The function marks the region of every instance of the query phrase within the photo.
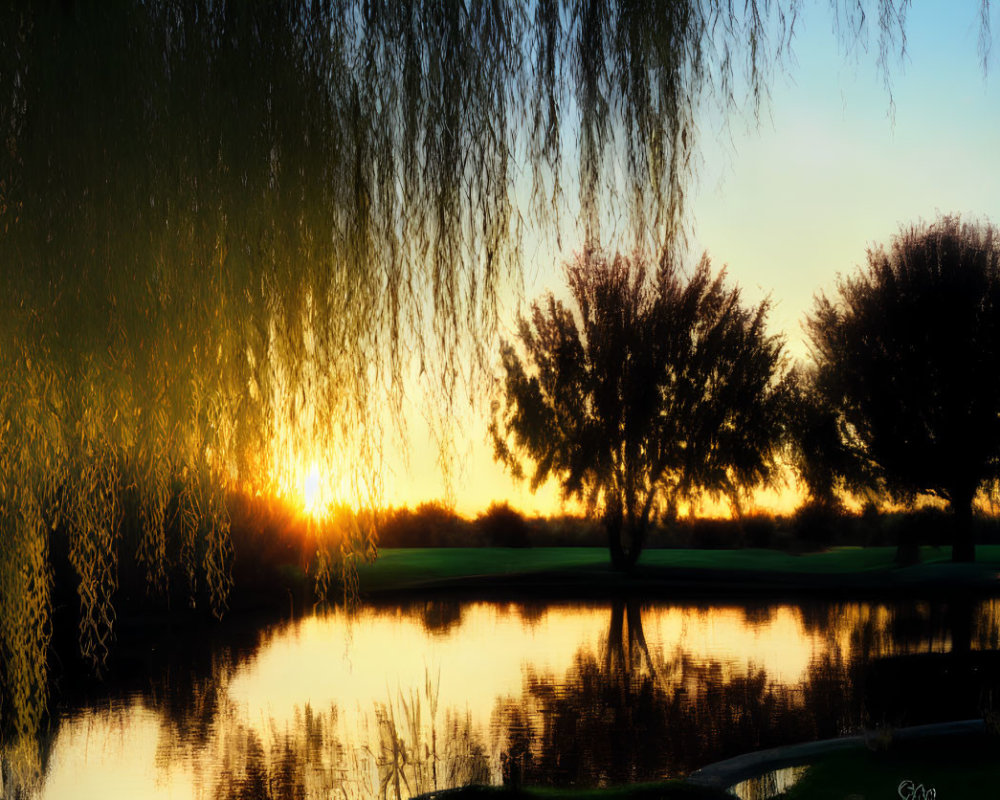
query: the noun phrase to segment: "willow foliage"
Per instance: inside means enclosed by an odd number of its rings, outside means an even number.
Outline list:
[[[382,422],[399,408],[403,375],[419,363],[447,414],[465,362],[494,328],[499,286],[519,267],[525,222],[553,222],[578,199],[590,235],[602,220],[626,218],[638,241],[670,241],[678,229],[695,140],[694,109],[707,89],[728,105],[743,73],[752,98],[760,97],[770,67],[787,46],[798,2],[752,1],[736,12],[725,2],[428,0],[410,2],[190,0],[69,0],[55,4],[10,3],[0,10],[0,600],[4,724],[22,732],[37,728],[49,629],[50,533],[65,535],[79,580],[81,647],[100,664],[112,633],[119,556],[134,552],[155,591],[178,579],[209,595],[217,614],[226,607],[231,551],[223,493],[230,487],[273,491],[301,452],[312,452],[325,466],[356,466],[354,485],[365,485],[365,466],[376,462]],[[321,553],[323,565],[374,553],[371,529],[355,527]],[[894,32],[907,3],[879,0],[881,29]]]

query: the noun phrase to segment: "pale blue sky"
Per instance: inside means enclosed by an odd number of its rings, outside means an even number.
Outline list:
[[[837,273],[851,272],[864,262],[867,244],[887,241],[902,223],[933,219],[937,212],[987,216],[1000,223],[1000,79],[995,56],[988,77],[984,79],[978,47],[977,2],[923,2],[917,0],[909,15],[907,57],[891,62],[894,120],[889,117],[889,96],[878,74],[874,52],[846,56],[831,32],[832,20],[824,8],[806,8],[793,46],[798,64],[777,78],[758,130],[748,130],[746,122],[734,121],[732,149],[715,136],[703,138],[704,157],[692,209],[697,244],[708,250],[716,264],[728,263],[731,276],[754,298],[770,293],[776,305],[771,323],[788,335],[790,349],[796,354],[804,352],[800,323],[818,289],[833,290]]]
[[[769,294],[773,300],[772,329],[785,333],[792,356],[805,355],[801,323],[817,290],[833,291],[837,274],[851,272],[864,262],[868,244],[887,241],[902,223],[933,219],[938,212],[985,216],[1000,224],[1000,54],[993,53],[988,76],[984,78],[979,50],[979,0],[914,0],[907,27],[907,56],[891,59],[894,118],[890,118],[890,99],[876,65],[877,41],[873,38],[868,51],[846,52],[833,33],[833,19],[825,3],[805,3],[793,43],[795,61],[774,78],[769,102],[762,108],[759,126],[746,116],[733,116],[727,132],[717,111],[701,115],[701,165],[688,197],[693,251],[708,250],[716,266],[728,265],[730,278],[743,287],[746,299],[756,301]],[[458,510],[471,513],[504,498],[528,511],[549,511],[556,495],[550,486],[535,496],[513,483],[493,461],[485,439],[485,422],[472,420],[468,428],[469,449],[454,488]],[[414,423],[410,469],[387,477],[386,497],[410,503],[443,496],[432,447]],[[549,288],[558,290],[562,279],[555,257],[541,256],[550,263],[528,265],[528,299]],[[567,257],[575,242],[566,235]],[[764,497],[761,505],[774,505],[774,497]]]

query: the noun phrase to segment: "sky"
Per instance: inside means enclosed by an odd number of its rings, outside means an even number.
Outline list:
[[[891,58],[891,97],[877,66],[877,42],[847,52],[833,31],[833,19],[825,4],[805,3],[793,42],[793,60],[777,73],[757,121],[745,111],[729,115],[728,124],[720,112],[707,105],[700,115],[700,162],[688,193],[691,264],[703,250],[742,288],[745,301],[755,302],[771,297],[770,329],[785,336],[789,356],[806,359],[807,347],[801,325],[818,292],[834,292],[838,274],[850,274],[864,264],[868,246],[888,242],[901,226],[953,213],[1000,222],[1000,47],[995,33],[985,77],[979,47],[979,3],[917,0],[908,13],[906,56]],[[549,484],[533,494],[493,462],[484,419],[471,414],[460,437],[454,478],[449,492],[436,465],[436,448],[414,414],[408,468],[398,463],[384,476],[386,501],[399,505],[449,498],[461,514],[474,515],[494,501],[507,501],[524,512],[546,514],[559,511],[558,488]],[[559,258],[572,256],[574,242],[567,236],[563,253],[541,253],[526,267],[525,296],[530,300],[548,290],[560,290]],[[796,491],[760,493],[755,502],[760,510],[787,511],[799,500]]]

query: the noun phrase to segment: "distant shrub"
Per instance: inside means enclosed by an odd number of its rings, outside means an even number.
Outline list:
[[[795,543],[808,549],[822,549],[842,542],[847,519],[841,506],[817,501],[806,501],[796,510],[791,521],[792,532]]]
[[[753,548],[773,548],[779,545],[780,534],[779,519],[771,515],[759,513],[743,517],[741,521],[744,545]]]
[[[379,541],[381,546],[393,548],[477,546],[483,542],[475,541],[471,524],[444,503],[434,501],[420,504],[414,509],[406,508],[394,509],[387,512],[379,525]]]
[[[511,507],[506,501],[502,503],[492,503],[486,512],[478,516],[473,524],[477,534],[477,538],[482,540],[487,546],[502,547],[515,547],[522,548],[530,546],[530,531],[529,524],[521,513]]]
[[[868,502],[864,506],[860,515],[856,515],[853,519],[855,531],[853,543],[859,544],[863,546],[888,546],[896,543],[896,534],[891,528],[890,515],[882,512],[874,502]]]
[[[733,549],[741,547],[743,543],[743,533],[740,521],[733,519],[683,517],[666,523],[662,539],[667,547],[683,549]]]
[[[692,546],[699,549],[730,549],[742,547],[743,542],[743,535],[740,523],[737,519],[710,518],[697,518],[692,521],[693,529],[693,539]]]
[[[532,545],[538,547],[607,547],[607,536],[603,527],[598,521],[585,517],[566,514],[544,518],[535,518],[530,523],[530,535]]]
[[[920,545],[930,545],[939,546],[950,545],[952,541],[952,530],[954,523],[952,514],[942,508],[926,507],[914,511],[906,515],[906,523],[912,530],[911,537]]]
[[[988,516],[980,516],[975,519],[976,537],[977,541],[982,544],[1000,544],[1000,519],[993,515]]]

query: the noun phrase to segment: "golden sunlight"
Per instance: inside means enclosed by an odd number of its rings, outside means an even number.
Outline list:
[[[342,471],[336,469],[332,458],[327,454],[320,454],[315,448],[305,448],[298,450],[289,447],[282,458],[275,464],[272,476],[274,493],[296,507],[301,513],[318,521],[327,517],[332,508],[348,501],[347,489]]]
[[[320,480],[320,472],[318,463],[313,461],[305,478],[302,489],[305,512],[314,517],[322,516],[323,509]]]

